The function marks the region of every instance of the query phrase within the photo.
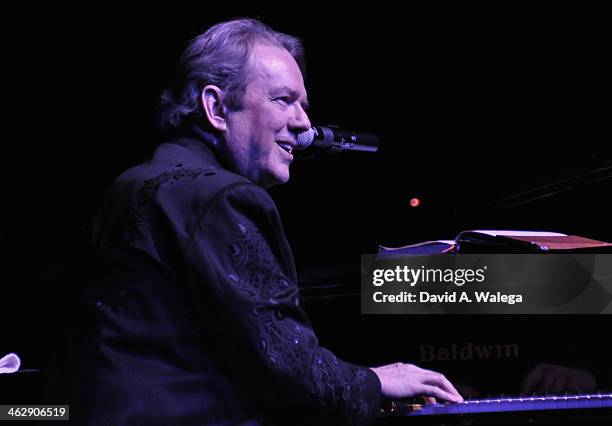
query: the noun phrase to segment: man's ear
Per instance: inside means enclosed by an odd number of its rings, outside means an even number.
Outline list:
[[[226,110],[223,102],[224,92],[219,87],[212,85],[206,85],[202,91],[201,98],[201,102],[207,118],[212,127],[222,133],[225,132],[227,124],[226,121]]]

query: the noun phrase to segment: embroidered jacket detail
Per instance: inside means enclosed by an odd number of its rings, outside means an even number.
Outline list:
[[[171,185],[178,181],[185,179],[195,179],[208,170],[200,168],[192,169],[183,169],[179,163],[174,169],[166,171],[155,177],[144,181],[144,185],[134,194],[130,202],[129,213],[133,225],[140,225],[149,224],[152,219],[152,212],[154,204],[153,200],[160,187],[167,184]]]
[[[256,227],[237,223],[239,238],[229,247],[236,273],[228,274],[232,285],[238,286],[240,292],[255,303],[250,314],[253,324],[258,328],[260,348],[269,363],[285,383],[291,386],[291,380],[304,383],[312,401],[323,402],[323,406],[339,406],[348,418],[356,418],[366,415],[368,411],[367,396],[367,375],[364,369],[340,361],[329,351],[319,346],[315,335],[311,328],[285,315],[299,307],[299,290],[295,284],[291,285],[280,269],[267,241]]]

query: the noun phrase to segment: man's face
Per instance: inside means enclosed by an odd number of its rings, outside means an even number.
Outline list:
[[[281,48],[263,45],[256,45],[251,54],[249,67],[250,69],[241,109],[227,111],[227,127],[224,133],[225,143],[222,148],[224,154],[230,161],[238,173],[248,178],[255,183],[265,188],[281,183],[285,183],[289,178],[289,166],[293,158],[292,151],[296,144],[298,133],[309,129],[311,125],[305,110],[307,106],[307,96],[302,75],[296,62],[289,52]]]

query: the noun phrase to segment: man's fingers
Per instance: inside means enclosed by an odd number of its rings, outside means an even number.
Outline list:
[[[401,398],[423,396],[427,403],[435,403],[437,399],[453,402],[461,402],[464,400],[454,386],[442,374],[428,370],[422,369],[412,364],[397,363],[378,367],[374,367],[370,369],[377,374],[380,381],[383,395],[392,398]]]
[[[421,393],[430,397],[435,397],[435,398],[451,402],[461,402],[464,400],[460,396],[456,396],[452,394],[445,391],[438,387],[429,385],[423,385]]]
[[[457,390],[447,378],[443,375],[439,373],[432,372],[432,373],[427,375],[424,384],[435,385],[439,387],[446,392],[453,395],[460,400],[459,402],[463,401],[463,398]]]

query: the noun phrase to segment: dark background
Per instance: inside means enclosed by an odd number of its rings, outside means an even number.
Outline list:
[[[358,282],[345,279],[358,271],[359,254],[375,252],[378,244],[391,246],[453,237],[461,230],[479,228],[548,230],[612,241],[610,218],[611,170],[612,157],[610,124],[612,91],[609,14],[593,6],[525,5],[405,7],[401,9],[348,6],[338,12],[286,3],[281,10],[250,6],[217,12],[201,2],[193,5],[170,4],[160,8],[127,9],[122,7],[96,6],[5,11],[3,37],[4,158],[3,177],[4,188],[0,242],[4,273],[0,306],[3,331],[0,353],[19,352],[26,368],[44,368],[49,344],[55,337],[47,328],[72,292],[67,284],[86,258],[90,222],[108,186],[119,172],[147,157],[155,146],[154,111],[174,64],[189,39],[217,21],[239,16],[258,17],[275,29],[302,37],[306,50],[311,122],[376,133],[382,141],[379,153],[322,158],[293,164],[291,183],[272,189],[303,277],[322,277],[325,284],[343,283],[342,292],[358,291]],[[497,319],[504,327],[474,319],[418,318],[375,319],[358,315],[358,299],[314,299],[311,309],[323,342],[358,363],[409,358],[407,348],[417,335],[443,340],[462,331],[462,341],[516,343],[533,322],[530,318]],[[538,318],[551,341],[568,341],[567,329],[579,328],[581,339],[592,329],[610,326],[604,317]],[[370,350],[392,339],[396,351]],[[568,339],[573,352],[584,343],[575,337]],[[423,203],[414,209],[408,203],[415,196]],[[525,344],[533,346],[539,336],[530,335]],[[584,344],[598,345],[601,335]]]

